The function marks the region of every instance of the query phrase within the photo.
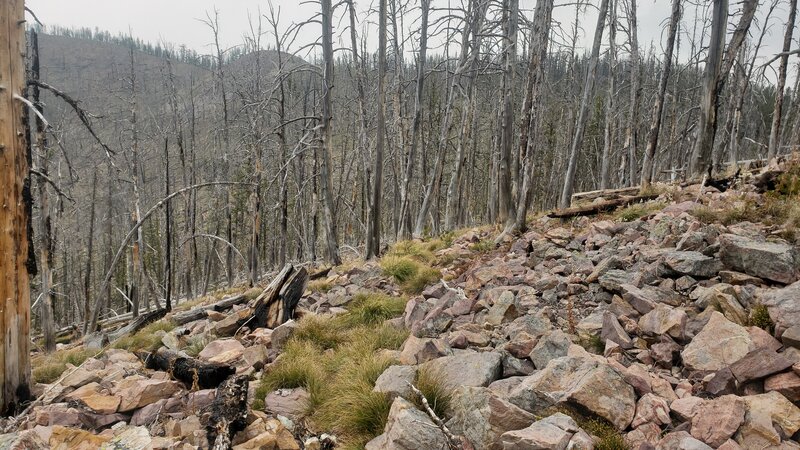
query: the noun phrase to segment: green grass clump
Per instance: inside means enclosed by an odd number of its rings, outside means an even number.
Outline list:
[[[67,368],[67,363],[75,366],[79,366],[88,358],[95,355],[97,352],[80,348],[64,350],[54,352],[48,355],[44,355],[37,357],[32,360],[32,380],[36,383],[40,383],[49,384],[55,382],[64,372]]]
[[[146,326],[133,335],[123,337],[113,343],[112,347],[118,349],[124,349],[132,352],[141,350],[148,351],[154,351],[161,346],[161,335],[157,334],[158,331],[169,332],[175,328],[175,324],[169,320],[164,319],[152,323]]]
[[[579,344],[586,350],[591,353],[602,355],[605,349],[605,344],[601,337],[597,335],[589,335],[579,339]]]
[[[392,297],[384,294],[374,293],[369,294],[357,294],[351,302],[347,313],[342,316],[340,320],[344,320],[348,326],[365,325],[374,325],[379,324],[388,319],[401,315],[405,309],[406,299],[399,297]]]
[[[314,280],[308,283],[307,289],[313,292],[326,293],[330,291],[333,287],[331,283],[324,279],[317,279],[319,280]]]
[[[393,277],[399,283],[402,290],[407,293],[412,294],[417,294],[423,290],[427,286],[439,280],[441,276],[441,272],[431,267],[408,256],[402,256],[388,255],[381,259],[380,264],[385,275]]]
[[[485,239],[471,245],[470,248],[473,251],[479,253],[486,253],[490,251],[495,249],[496,247],[495,243],[490,239]]]
[[[758,303],[752,307],[748,321],[750,326],[756,326],[770,333],[774,332],[774,323],[770,317],[768,309],[765,305]]]
[[[190,337],[188,343],[183,349],[186,354],[192,357],[197,357],[199,354],[211,340],[209,337],[204,334],[198,334]]]
[[[278,360],[267,368],[255,395],[254,408],[263,408],[265,396],[278,388],[304,388],[310,393],[306,414],[316,429],[334,432],[344,441],[343,445],[358,448],[383,431],[391,404],[387,396],[372,392],[376,378],[393,362],[381,349],[398,350],[408,336],[408,331],[388,324],[385,320],[401,315],[405,305],[405,299],[376,294],[360,294],[349,304],[348,312],[332,317],[305,316],[299,322],[298,327],[287,343],[285,350]]]
[[[616,212],[615,217],[620,221],[625,222],[629,222],[640,219],[664,208],[666,204],[662,202],[648,202],[644,203],[639,203],[630,205]]]
[[[624,437],[616,427],[603,418],[597,417],[588,417],[580,412],[575,407],[567,405],[562,405],[546,409],[540,418],[544,418],[559,412],[570,416],[576,423],[581,428],[589,434],[596,437],[594,449],[598,450],[630,450],[629,446],[625,441]]]
[[[253,300],[257,298],[263,291],[264,289],[257,287],[253,287],[244,292],[244,297],[248,300]]]
[[[422,368],[418,371],[415,385],[424,396],[435,413],[441,418],[448,417],[452,398],[452,392],[444,383],[444,379],[442,375],[430,369]],[[422,402],[420,398],[415,398],[414,403],[420,408],[424,410]]]

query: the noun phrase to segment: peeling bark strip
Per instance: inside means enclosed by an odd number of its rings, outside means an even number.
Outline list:
[[[158,370],[166,372],[173,378],[182,382],[192,390],[216,388],[229,377],[235,373],[235,368],[224,364],[205,362],[189,357],[184,357],[173,351],[162,347],[154,352],[141,352],[136,355],[143,360],[147,369]]]
[[[245,428],[248,408],[247,404],[248,380],[246,376],[231,376],[222,383],[217,390],[215,398],[211,406],[211,413],[207,420],[206,426],[208,442],[212,450],[229,450],[235,434]]]
[[[0,371],[0,414],[6,415],[13,412],[29,398],[30,363],[29,354],[30,312],[29,273],[35,271],[35,265],[31,265],[32,253],[30,247],[30,220],[31,198],[29,173],[31,156],[27,141],[26,113],[19,98],[24,98],[25,76],[23,57],[25,50],[24,23],[24,0],[2,0],[0,4],[0,96],[0,325],[4,341],[0,348],[0,359],[3,365]]]

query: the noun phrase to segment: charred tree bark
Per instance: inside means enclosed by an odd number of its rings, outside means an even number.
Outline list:
[[[182,382],[191,390],[207,389],[216,388],[229,377],[235,374],[235,368],[228,365],[201,361],[193,358],[181,356],[176,352],[163,347],[152,353],[144,352],[138,355],[143,361],[147,369],[165,371],[173,378]]]
[[[248,381],[247,376],[229,376],[217,389],[214,401],[211,405],[211,412],[206,424],[208,442],[211,450],[227,450],[231,448],[234,435],[245,428],[248,411],[247,403]]]
[[[294,315],[294,311],[304,291],[308,281],[308,273],[305,268],[296,269],[288,263],[287,265],[256,300],[254,304],[252,316],[243,322],[253,329],[266,327],[273,328],[292,319]]]

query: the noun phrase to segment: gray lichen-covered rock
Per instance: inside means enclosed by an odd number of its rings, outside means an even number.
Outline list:
[[[536,420],[534,415],[508,402],[487,388],[481,387],[459,387],[453,394],[450,405],[454,416],[446,423],[453,433],[463,435],[477,448],[492,450],[499,450],[503,448],[500,437],[503,433],[527,427]]]
[[[562,413],[557,413],[538,421],[523,429],[504,433],[501,437],[503,450],[528,450],[532,449],[561,450],[576,448],[592,448],[593,444],[590,436],[578,426],[572,418]]]
[[[762,291],[759,296],[760,302],[768,308],[769,314],[772,320],[776,325],[776,329],[781,331],[800,323],[800,290],[800,280],[790,285],[778,290]]]
[[[387,368],[378,378],[375,383],[373,391],[387,394],[392,398],[399,396],[405,398],[409,398],[412,393],[409,383],[414,383],[417,375],[417,368],[413,366],[398,365],[394,365]]]
[[[443,433],[424,412],[420,411],[412,404],[403,398],[397,397],[392,404],[383,433],[366,444],[365,450],[406,450],[429,449],[447,448],[447,442]]]
[[[636,398],[633,388],[609,365],[590,357],[567,356],[552,360],[545,368],[526,378],[508,394],[510,402],[530,412],[539,413],[553,405],[569,403],[576,404],[609,421],[620,429],[626,429],[634,417]]]
[[[800,256],[794,246],[784,243],[760,241],[746,237],[730,234],[724,234],[719,237],[720,247],[720,257],[724,265],[728,268],[746,273],[753,276],[786,284],[790,284],[800,279]]]
[[[421,368],[441,377],[442,383],[452,389],[462,386],[487,386],[502,376],[502,357],[500,353],[494,352],[477,352],[469,350],[463,350],[451,355],[432,360],[422,365]]]
[[[531,352],[529,356],[537,369],[544,368],[553,359],[566,356],[569,347],[572,343],[568,335],[561,330],[555,330],[541,337],[537,344]]]
[[[718,260],[712,257],[706,256],[699,252],[695,251],[672,251],[664,254],[664,262],[670,269],[679,274],[684,275],[688,275],[698,278],[710,278],[716,276],[723,267],[722,263]]]

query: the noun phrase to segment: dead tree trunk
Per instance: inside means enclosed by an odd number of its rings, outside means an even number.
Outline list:
[[[378,58],[378,84],[376,146],[374,172],[374,179],[371,206],[367,222],[367,229],[365,259],[370,259],[379,255],[380,251],[381,216],[381,200],[383,176],[383,162],[386,128],[385,120],[386,86],[387,25],[386,21],[387,9],[387,0],[379,0],[379,12],[378,31],[379,35]]]
[[[512,182],[512,151],[514,118],[513,95],[514,74],[516,62],[517,40],[517,27],[519,12],[519,0],[505,0],[503,7],[504,39],[503,60],[502,107],[502,118],[500,140],[498,202],[499,206],[497,220],[501,223],[507,223],[513,215]]]
[[[415,97],[414,115],[412,125],[412,131],[411,144],[405,159],[400,195],[399,229],[397,239],[401,240],[411,238],[410,186],[412,180],[417,148],[419,144],[422,127],[421,123],[424,81],[425,77],[425,66],[427,55],[428,21],[430,6],[430,0],[421,0],[421,19],[419,49],[417,64],[417,75]]]
[[[605,111],[604,143],[601,162],[600,183],[600,189],[605,189],[609,188],[609,175],[611,152],[613,145],[614,110],[615,104],[614,99],[616,95],[615,89],[616,57],[616,39],[617,19],[616,0],[610,0],[609,29],[609,76],[607,96],[607,101]],[[638,56],[632,56],[632,60],[638,60]],[[632,75],[637,78],[638,73],[634,71]],[[631,122],[635,121],[636,117],[632,115]],[[635,127],[629,123],[629,129]],[[636,35],[631,31],[632,36]],[[635,5],[635,0],[631,2]],[[637,89],[632,86],[632,90]],[[634,48],[633,43],[630,47]],[[637,66],[634,62],[633,66]]]
[[[681,0],[673,0],[672,5],[672,11],[669,25],[667,41],[665,51],[663,67],[660,77],[657,97],[653,109],[650,128],[647,138],[647,145],[644,158],[641,176],[641,186],[644,190],[651,183],[654,164],[654,160],[658,142],[667,88],[672,65],[673,53],[677,29],[679,25],[681,14]]]
[[[712,170],[712,158],[717,125],[717,112],[719,104],[719,95],[723,88],[729,71],[747,34],[755,13],[758,0],[744,0],[742,4],[742,14],[725,53],[723,51],[725,42],[728,12],[728,0],[714,0],[714,6],[712,16],[712,28],[708,54],[703,81],[703,92],[701,102],[701,111],[697,135],[689,164],[689,175],[697,178]]]
[[[7,415],[16,411],[30,396],[29,384],[30,380],[30,298],[29,275],[35,275],[35,264],[30,247],[31,224],[30,220],[32,199],[30,189],[30,149],[27,143],[26,113],[19,98],[24,98],[25,76],[23,57],[25,50],[25,24],[23,0],[7,0],[0,3],[0,62],[0,79],[4,85],[0,92],[0,145],[3,149],[0,153],[0,204],[5,205],[0,218],[0,263],[3,274],[0,280],[0,304],[4,312],[0,318],[0,324],[4,345],[0,346],[0,358],[3,362],[3,369],[0,373],[0,414]]]
[[[84,310],[83,319],[84,325],[82,331],[85,335],[87,331],[86,327],[91,313],[91,279],[93,264],[93,256],[94,230],[96,211],[97,172],[96,168],[93,174],[91,204],[91,208],[89,222],[87,254],[86,271],[84,277]]]
[[[574,188],[578,157],[582,147],[585,128],[589,117],[589,104],[594,88],[600,49],[609,0],[601,0],[599,15],[596,26],[592,50],[580,107],[574,135],[571,147],[567,170],[559,204],[560,208],[565,208],[569,206],[569,202]]]
[[[333,190],[331,169],[332,139],[331,127],[333,75],[332,12],[331,0],[321,0],[321,7],[322,43],[324,64],[323,70],[321,134],[322,138],[322,157],[320,161],[320,185],[325,235],[326,256],[329,263],[336,265],[342,264],[339,253]]]
[[[637,166],[636,161],[636,157],[639,141],[637,123],[639,116],[641,90],[640,75],[641,57],[639,53],[637,6],[637,0],[630,0],[630,5],[628,12],[628,28],[631,56],[631,99],[629,121],[627,129],[626,145],[628,150],[628,172],[626,176],[629,185],[633,186],[635,182]]]
[[[308,281],[308,273],[305,268],[296,269],[288,263],[279,274],[254,302],[252,315],[244,322],[253,329],[266,327],[273,328],[293,318],[295,309],[304,291]]]
[[[786,82],[787,74],[789,53],[791,49],[792,39],[797,7],[797,0],[789,0],[789,14],[787,19],[782,51],[780,59],[776,89],[776,94],[773,113],[773,117],[769,139],[768,158],[773,158],[778,155],[780,148],[781,127],[783,116],[784,91]],[[799,95],[795,91],[794,96]]]
[[[545,74],[544,65],[547,57],[548,43],[554,5],[554,0],[537,0],[531,32],[531,42],[530,61],[528,69],[528,91],[526,95],[526,106],[525,117],[520,134],[520,150],[524,144],[523,173],[523,183],[519,193],[515,219],[515,230],[525,231],[527,212],[531,199],[534,170],[534,153],[542,111],[541,98],[541,88]]]
[[[56,349],[52,291],[53,283],[53,253],[55,249],[55,245],[48,187],[45,178],[49,176],[49,162],[50,156],[47,141],[45,125],[41,117],[43,113],[43,105],[40,101],[38,84],[33,83],[30,89],[31,99],[37,112],[35,120],[35,128],[34,132],[36,160],[38,163],[37,172],[40,176],[38,185],[40,217],[39,232],[40,236],[39,253],[39,271],[41,283],[40,291],[41,291],[40,315],[42,331],[44,336],[44,350],[49,353]],[[30,35],[31,65],[30,72],[31,78],[35,81],[39,81],[39,57],[38,34],[32,29]]]

